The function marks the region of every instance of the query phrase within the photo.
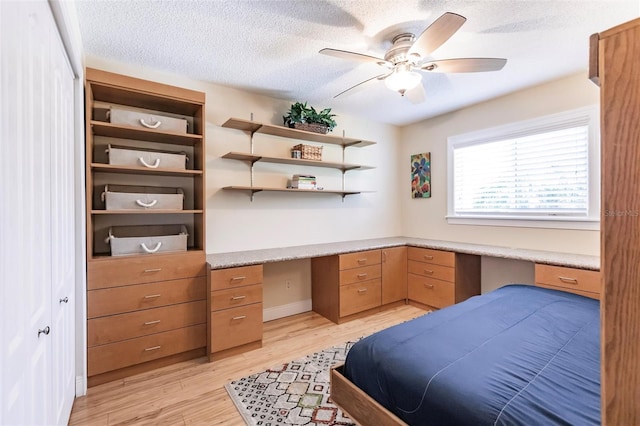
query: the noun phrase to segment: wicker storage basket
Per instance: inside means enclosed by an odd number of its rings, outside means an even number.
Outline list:
[[[322,146],[316,146],[301,144],[293,146],[293,150],[297,150],[301,151],[301,159],[315,160],[320,161],[322,158]]]
[[[112,145],[108,145],[107,151],[109,164],[114,165],[155,169],[156,168],[185,170],[188,159],[184,152],[177,152],[154,150],[144,148],[134,148]]]
[[[294,123],[294,128],[300,130],[312,132],[316,133],[325,134],[328,132],[328,128],[326,125],[314,123]]]
[[[102,200],[105,204],[105,210],[183,210],[184,193],[181,188],[154,187],[144,186],[116,185],[112,185],[106,184],[102,196]]]
[[[109,235],[106,242],[111,246],[111,256],[162,253],[169,252],[186,251],[188,234],[185,225],[145,225],[143,226],[131,226],[113,227],[109,228]]]

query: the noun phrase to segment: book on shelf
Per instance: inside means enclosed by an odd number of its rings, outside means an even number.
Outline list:
[[[317,185],[316,177],[311,175],[293,175],[291,182],[291,188],[296,189],[316,189]]]

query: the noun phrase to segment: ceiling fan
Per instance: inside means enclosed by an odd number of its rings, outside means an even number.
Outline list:
[[[386,72],[361,82],[337,94],[335,98],[355,88],[376,80],[384,81],[388,88],[398,92],[414,103],[419,103],[425,100],[424,88],[421,83],[422,77],[421,72],[461,73],[474,72],[496,71],[503,68],[508,60],[499,58],[462,58],[427,61],[428,56],[452,36],[465,22],[466,18],[458,14],[447,12],[437,19],[416,38],[413,33],[405,33],[399,34],[393,38],[392,45],[382,58],[359,53],[329,48],[320,49],[319,53],[345,59],[375,63],[386,68]]]

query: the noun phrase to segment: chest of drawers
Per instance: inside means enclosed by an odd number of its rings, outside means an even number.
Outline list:
[[[185,359],[202,356],[206,343],[206,297],[206,265],[203,253],[181,253],[106,259],[89,263],[88,274],[87,311],[88,381],[91,386]]]
[[[208,319],[210,340],[208,351],[210,360],[216,359],[261,346],[263,326],[262,282],[263,278],[263,265],[253,265],[251,266],[212,270],[209,275],[209,311]]]
[[[433,308],[443,308],[462,301],[474,295],[480,294],[480,258],[479,256],[422,248],[408,247],[408,299]]]

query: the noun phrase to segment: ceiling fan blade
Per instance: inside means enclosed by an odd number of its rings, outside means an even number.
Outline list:
[[[363,85],[376,79],[381,80],[382,80],[390,75],[392,73],[385,73],[368,79],[361,82],[339,93],[332,98],[337,98],[337,97],[342,95],[347,92],[352,91],[355,89],[359,89],[363,87]]]
[[[422,84],[418,84],[417,86],[410,90],[406,91],[404,95],[411,103],[416,104],[422,103],[426,100],[426,96],[424,87]]]
[[[447,12],[441,16],[428,27],[422,33],[413,44],[409,50],[408,54],[417,54],[421,57],[425,57],[429,55],[439,47],[453,35],[465,23],[466,18],[458,14]]]
[[[506,59],[498,58],[459,58],[455,59],[438,60],[426,63],[419,69],[426,71],[448,73],[458,73],[477,72],[496,71],[501,70],[505,65],[507,61]]]
[[[382,65],[393,65],[382,58],[372,56],[349,51],[342,50],[329,48],[324,48],[319,51],[319,53],[343,59],[360,61],[363,62],[370,62]]]

